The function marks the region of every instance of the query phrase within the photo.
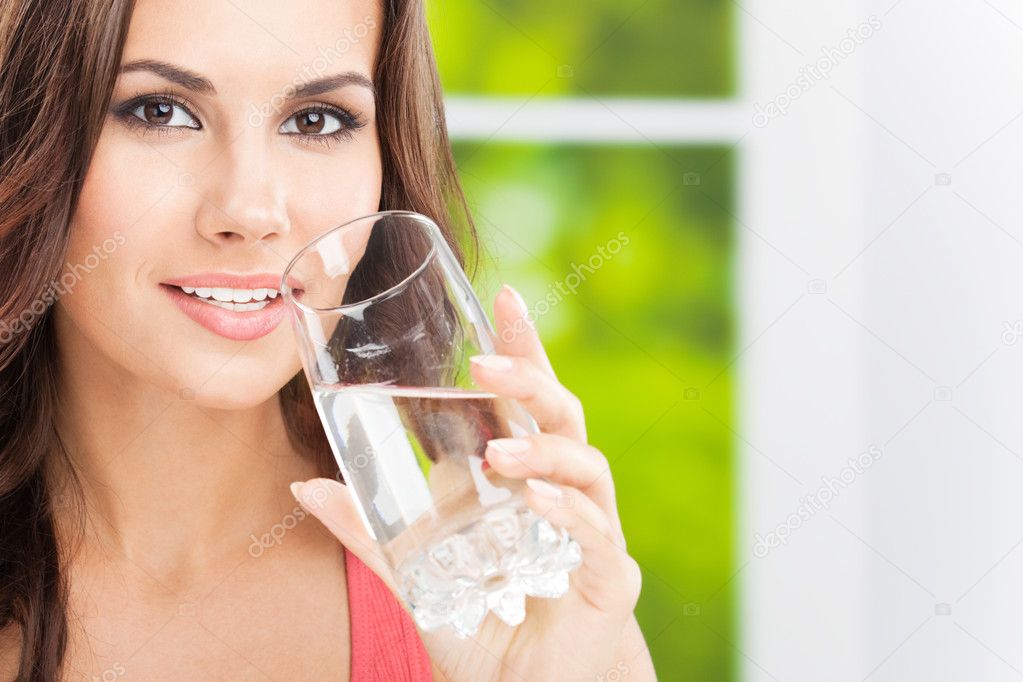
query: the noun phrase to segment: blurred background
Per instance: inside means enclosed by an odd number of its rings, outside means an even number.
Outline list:
[[[436,0],[429,5],[458,163],[488,250],[479,290],[491,297],[503,280],[521,288],[561,378],[585,403],[592,441],[610,459],[630,551],[643,567],[644,585],[637,612],[662,680],[1017,680],[1023,676],[1023,549],[1023,399],[1019,341],[1023,336],[1023,242],[1020,152],[1023,142],[1023,5],[1005,0],[901,0],[780,3],[763,0],[628,0],[554,4],[523,0]]]
[[[554,4],[529,0],[442,0],[430,3],[432,30],[447,99],[456,160],[486,248],[477,288],[491,300],[503,281],[513,283],[525,297],[561,381],[584,401],[591,440],[610,460],[630,552],[643,568],[644,588],[636,611],[662,679],[734,680],[735,596],[733,457],[732,440],[734,326],[733,265],[734,157],[727,132],[712,132],[714,112],[708,109],[698,127],[679,129],[677,114],[697,100],[728,100],[735,92],[735,6],[718,0],[664,0]]]

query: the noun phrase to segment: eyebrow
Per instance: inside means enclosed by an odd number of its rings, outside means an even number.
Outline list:
[[[123,65],[119,73],[125,73],[145,71],[151,72],[192,91],[202,94],[215,95],[216,90],[211,81],[193,71],[165,62],[154,60],[136,60]]]
[[[183,67],[157,60],[137,60],[124,64],[120,69],[120,73],[148,71],[197,93],[207,95],[215,95],[217,91],[210,80],[195,72]],[[299,81],[293,84],[295,89],[285,97],[286,101],[300,95],[307,96],[317,96],[350,85],[357,85],[369,89],[371,93],[376,94],[373,82],[364,74],[352,70],[340,74],[322,77],[308,82]]]
[[[296,86],[296,91],[285,99],[292,99],[300,95],[305,96],[314,96],[326,93],[350,85],[355,85],[367,88],[375,97],[376,93],[374,84],[368,77],[361,73],[353,71],[349,71],[340,74],[324,77],[307,82],[299,82]]]

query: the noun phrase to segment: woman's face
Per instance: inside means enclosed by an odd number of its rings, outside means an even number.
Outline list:
[[[376,1],[306,0],[302,2],[139,0],[133,15],[108,118],[90,166],[73,222],[66,269],[79,273],[57,305],[58,338],[64,352],[83,364],[119,372],[118,380],[139,379],[208,407],[241,408],[266,401],[301,368],[281,297],[272,298],[288,260],[308,241],[335,225],[379,209],[382,175],[372,82],[382,23]]]

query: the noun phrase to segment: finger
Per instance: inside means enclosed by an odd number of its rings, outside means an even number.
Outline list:
[[[390,567],[385,558],[379,545],[368,532],[355,504],[348,486],[328,478],[316,478],[303,482],[292,483],[292,493],[305,510],[313,515],[354,554],[382,580],[397,598],[398,594]],[[403,601],[399,598],[399,602],[407,608]]]
[[[548,374],[527,358],[504,355],[491,354],[471,357],[472,377],[481,388],[518,400],[535,419],[542,430],[586,442],[585,420],[581,402],[552,375]]]
[[[527,358],[548,375],[554,377],[555,373],[536,330],[534,322],[534,315],[530,312],[520,294],[506,283],[497,294],[494,304],[495,325],[498,338],[497,353]]]
[[[638,564],[624,549],[624,540],[614,528],[612,522],[594,501],[577,489],[566,486],[556,486],[540,479],[527,479],[526,503],[535,511],[555,526],[564,528],[582,549],[582,564],[571,575],[579,589],[581,596],[603,612],[624,614],[631,613],[639,597],[642,576]]]
[[[605,514],[615,522],[616,530],[620,530],[620,521],[616,503],[614,483],[606,457],[593,446],[558,435],[542,433],[524,437],[494,439],[489,441],[485,453],[487,460],[497,473],[512,479],[543,478],[556,484],[573,487],[590,497]]]

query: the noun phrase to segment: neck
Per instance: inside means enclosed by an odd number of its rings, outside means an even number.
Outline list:
[[[253,541],[271,530],[298,507],[288,488],[289,482],[323,475],[311,460],[297,452],[289,443],[277,395],[249,409],[229,410],[208,408],[146,382],[134,381],[101,362],[78,362],[61,354],[61,408],[56,425],[69,458],[56,457],[48,478],[59,538],[68,537],[73,527],[83,530],[75,550],[102,551],[103,561],[129,562],[165,584],[182,584],[224,562],[250,557]],[[315,530],[310,523],[300,523],[288,532],[296,544]],[[82,488],[69,485],[72,469]],[[60,503],[80,499],[81,505]],[[84,512],[84,520],[73,516]]]

